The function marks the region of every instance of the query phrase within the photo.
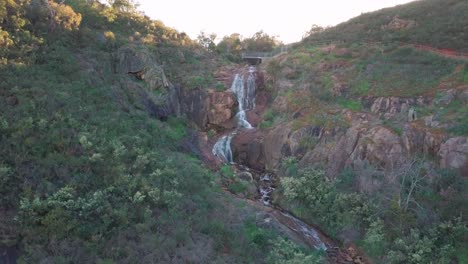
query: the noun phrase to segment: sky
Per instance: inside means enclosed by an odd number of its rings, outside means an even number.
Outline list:
[[[188,34],[193,40],[203,31],[208,34],[215,33],[219,40],[224,36],[234,33],[238,33],[245,37],[250,37],[256,32],[262,30],[271,36],[275,36],[286,44],[288,43],[300,41],[305,32],[309,30],[313,24],[324,26],[332,26],[348,20],[363,13],[410,2],[413,0],[289,0],[285,1],[251,0],[236,0],[232,1],[210,0],[137,0],[140,10],[153,19],[162,21],[165,25]]]

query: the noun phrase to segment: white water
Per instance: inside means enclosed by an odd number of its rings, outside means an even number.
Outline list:
[[[229,135],[221,137],[215,144],[212,150],[212,153],[226,163],[232,163],[233,159],[231,147],[231,141],[234,134],[233,133],[229,134]]]
[[[248,121],[246,117],[246,110],[250,110],[254,108],[255,104],[255,77],[253,74],[254,70],[249,69],[249,74],[247,80],[247,87],[245,87],[244,82],[244,77],[239,74],[236,74],[230,89],[236,96],[238,103],[238,112],[235,117],[238,119],[238,128],[245,128],[249,129],[253,128],[251,124]]]
[[[272,179],[270,174],[265,174],[260,177],[259,189],[260,195],[261,195],[260,200],[264,205],[269,206],[271,201],[271,195],[270,195],[275,189],[272,185]]]
[[[236,74],[230,89],[235,95],[237,99],[238,103],[238,112],[236,115],[237,121],[237,128],[241,128],[252,129],[253,127],[248,121],[246,115],[246,110],[252,110],[255,106],[255,77],[253,73],[255,72],[255,67],[249,67],[249,74],[247,80],[247,86],[244,85],[244,79],[243,75]],[[212,150],[212,153],[224,162],[227,163],[233,163],[233,157],[231,147],[231,141],[236,132],[236,130],[230,134],[226,136],[221,137],[215,144]]]
[[[316,230],[310,227],[306,224],[305,223],[289,214],[281,212],[281,214],[287,217],[293,221],[294,225],[295,226],[290,226],[288,227],[295,231],[302,233],[304,236],[314,241],[314,247],[319,250],[323,250],[326,251],[327,247],[324,242],[320,239],[319,235],[316,231]]]

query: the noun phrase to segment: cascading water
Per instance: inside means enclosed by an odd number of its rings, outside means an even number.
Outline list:
[[[215,144],[212,150],[212,153],[219,158],[223,160],[223,162],[230,163],[234,162],[233,161],[231,146],[231,142],[233,135],[234,134],[229,134],[229,135],[221,137]]]
[[[244,85],[244,78],[240,74],[236,74],[234,80],[230,89],[235,95],[237,99],[238,103],[238,113],[235,115],[238,120],[238,128],[245,128],[249,129],[253,128],[251,124],[247,121],[246,114],[246,110],[252,110],[255,106],[255,77],[253,73],[255,69],[249,68],[249,75],[247,79],[247,86]]]
[[[328,247],[325,244],[320,238],[320,237],[317,231],[306,224],[300,220],[287,213],[285,213],[281,212],[282,215],[290,219],[291,223],[288,227],[295,231],[304,235],[311,243],[316,249],[321,250],[327,250]]]
[[[249,129],[253,128],[246,118],[246,111],[254,109],[255,105],[255,95],[256,91],[255,82],[255,67],[250,67],[246,82],[244,82],[244,76],[240,74],[236,74],[230,89],[236,96],[238,103],[238,112],[236,115],[237,121],[237,129],[231,133],[220,138],[215,144],[212,150],[213,154],[226,163],[233,163],[233,156],[231,148],[231,140],[237,132],[237,130],[242,128]],[[302,236],[305,241],[312,245],[317,249],[323,250],[327,250],[327,246],[321,241],[317,231],[300,220],[287,213],[274,209],[272,212],[277,215],[278,220],[283,219],[287,226],[292,230]],[[271,200],[271,193],[275,190],[273,180],[273,175],[266,173],[259,177],[258,190],[261,196],[260,201],[266,206],[270,206]]]
[[[237,127],[240,128],[252,129],[253,127],[248,121],[246,115],[246,110],[250,110],[254,108],[255,104],[255,77],[253,73],[255,72],[255,68],[250,66],[249,70],[249,74],[247,80],[247,86],[244,85],[244,80],[243,75],[237,74],[235,76],[232,85],[230,89],[235,95],[237,99],[238,103],[238,112],[236,115],[237,121],[238,119]],[[233,163],[233,157],[231,147],[231,141],[236,132],[236,130],[230,134],[226,136],[221,137],[215,144],[212,150],[212,153],[226,163]]]
[[[275,189],[273,186],[272,180],[272,176],[270,174],[266,173],[260,177],[259,187],[259,191],[261,196],[260,200],[264,205],[269,206],[271,201],[271,194]]]

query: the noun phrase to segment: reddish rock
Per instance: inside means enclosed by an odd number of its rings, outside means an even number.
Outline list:
[[[270,131],[268,133],[265,137],[264,143],[265,165],[267,170],[273,171],[277,170],[280,164],[281,159],[284,157],[290,156],[290,149],[287,143],[289,135],[291,131],[291,124],[281,124],[277,126],[277,127]]]
[[[265,170],[265,158],[263,150],[263,136],[261,130],[251,129],[248,130],[239,130],[232,140],[231,145],[235,161],[239,163],[247,166],[255,170]]]
[[[263,119],[262,117],[266,109],[268,101],[268,96],[266,92],[264,91],[259,91],[256,96],[255,103],[255,107],[252,111],[247,111],[247,119],[252,126],[257,127],[258,125]]]
[[[232,126],[232,122],[229,122],[235,114],[236,99],[233,93],[228,91],[218,92],[211,90],[208,93],[209,100],[208,113],[208,123],[217,126],[226,127],[230,128]]]

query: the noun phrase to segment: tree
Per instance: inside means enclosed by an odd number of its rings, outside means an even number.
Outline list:
[[[275,36],[270,36],[262,31],[260,31],[256,32],[252,37],[245,39],[242,43],[243,50],[253,51],[260,52],[268,52],[273,51],[273,49],[281,44],[276,38]]]
[[[214,42],[217,36],[215,33],[212,33],[208,35],[205,32],[201,31],[197,38],[198,43],[203,47],[209,51],[213,52],[216,50],[216,46],[215,42]]]
[[[137,7],[138,7],[136,3],[135,4],[133,0],[108,0],[109,5],[116,11],[128,13],[136,11]]]
[[[316,24],[313,24],[309,30],[304,33],[303,38],[304,39],[314,34],[320,33],[324,31],[325,29],[325,28]]]

